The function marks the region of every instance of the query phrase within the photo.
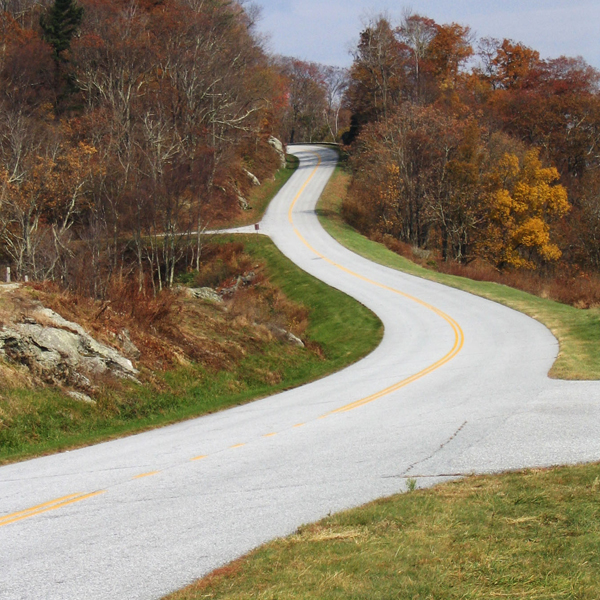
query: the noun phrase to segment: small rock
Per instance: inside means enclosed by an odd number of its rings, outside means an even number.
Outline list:
[[[97,402],[87,395],[83,393],[75,391],[66,391],[67,395],[76,400],[91,404],[97,404],[95,403]]]
[[[186,293],[190,296],[196,298],[207,300],[218,303],[222,303],[223,301],[220,295],[213,289],[209,287],[203,287],[199,288],[186,288]]]
[[[251,271],[246,274],[247,275],[241,276],[240,280],[242,284],[246,286],[249,285],[255,280],[256,276],[255,272]]]
[[[141,352],[137,347],[132,341],[130,337],[129,331],[127,329],[123,329],[117,337],[121,345],[122,350],[129,356],[130,356],[137,360],[141,357]]]
[[[236,195],[240,208],[245,211],[250,210],[250,206],[248,202],[240,193],[236,191]]]
[[[245,169],[243,169],[244,172],[248,177],[253,184],[255,186],[259,186],[261,185],[260,181],[254,174],[249,171]]]
[[[305,345],[301,339],[296,336],[292,333],[280,327],[273,325],[269,325],[268,328],[278,337],[286,341],[294,346],[305,348]]]
[[[269,145],[273,147],[279,156],[280,160],[281,168],[284,168],[286,165],[285,151],[282,143],[277,137],[271,136],[268,140]]]

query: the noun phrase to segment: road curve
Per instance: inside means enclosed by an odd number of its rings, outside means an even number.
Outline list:
[[[320,228],[313,207],[334,167],[337,155],[328,148],[295,146],[301,165],[269,208],[261,226],[285,254],[310,273],[354,297],[378,314],[386,326],[383,341],[371,355],[345,370],[311,384],[240,407],[116,441],[0,468],[0,599],[138,599],[159,598],[270,539],[292,532],[298,525],[406,488],[406,478],[417,478],[422,487],[464,474],[600,460],[600,385],[596,382],[562,382],[549,380],[546,375],[558,351],[556,339],[538,322],[490,301],[376,265],[344,249]]]

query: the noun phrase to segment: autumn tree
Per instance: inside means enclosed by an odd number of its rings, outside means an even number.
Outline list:
[[[434,36],[431,40],[426,50],[426,55],[430,64],[430,69],[442,90],[456,87],[461,70],[474,53],[471,43],[472,36],[470,28],[454,23],[446,25],[438,25]]]
[[[387,120],[371,124],[363,130],[354,150],[351,162],[354,174],[354,180],[349,198],[344,209],[347,218],[363,229],[367,227],[372,232],[391,235],[404,242],[419,246],[427,245],[432,224],[430,206],[431,196],[440,190],[448,157],[447,146],[455,144],[451,122],[440,112],[433,108],[416,106],[410,103],[403,103]],[[443,137],[445,143],[439,144]]]
[[[280,58],[281,71],[287,83],[287,108],[283,124],[283,136],[285,140],[291,143],[301,141],[310,142],[323,140],[327,134],[328,127],[327,116],[330,105],[328,101],[328,88],[324,71],[320,65],[291,58]]]
[[[397,40],[393,27],[385,17],[380,17],[367,25],[361,33],[358,45],[353,54],[353,62],[350,72],[350,80],[347,92],[347,100],[352,116],[353,122],[351,130],[345,140],[347,144],[354,139],[363,125],[386,118],[401,102],[406,88],[406,74],[407,48]]]
[[[485,235],[486,217],[483,205],[484,192],[483,179],[485,171],[485,156],[486,150],[481,131],[474,119],[455,120],[453,124],[454,133],[459,135],[455,148],[449,148],[449,159],[445,167],[444,177],[439,194],[432,199],[430,209],[435,217],[434,221],[439,231],[442,259],[447,260],[451,259],[466,263],[477,257],[477,246],[481,237]]]
[[[280,163],[268,140],[278,126],[283,103],[282,78],[271,64],[254,29],[255,13],[230,0],[121,3],[114,0],[81,0],[81,6],[59,0],[45,9],[35,0],[11,0],[11,14],[2,13],[0,55],[0,165],[2,172],[2,201],[0,226],[5,254],[10,254],[22,275],[60,277],[67,284],[82,285],[69,279],[69,260],[75,260],[74,248],[91,252],[93,282],[87,288],[100,296],[111,276],[135,271],[140,285],[152,284],[158,289],[173,284],[177,268],[200,266],[201,232],[211,218],[236,212],[255,174],[269,178]],[[54,267],[41,257],[57,256],[61,257]],[[60,101],[69,90],[69,106]],[[93,149],[86,162],[84,148]]]
[[[348,125],[347,111],[344,110],[344,95],[349,83],[349,74],[347,69],[338,67],[327,66],[322,68],[322,74],[326,89],[326,103],[327,101],[326,115],[327,125],[331,141],[338,141],[339,135],[341,130]]]
[[[489,37],[480,39],[478,53],[481,63],[479,70],[481,76],[485,78],[493,89],[516,89],[524,85],[529,75],[537,66],[540,56],[538,52],[520,43],[508,39],[500,40]]]
[[[564,187],[558,184],[559,174],[555,168],[542,167],[538,150],[529,150],[521,162],[515,154],[505,154],[489,175],[490,192],[488,198],[489,222],[486,233],[486,240],[482,244],[482,253],[499,268],[518,268],[535,269],[539,266],[558,261],[562,252],[552,238],[552,225],[569,213],[570,207]]]
[[[415,13],[409,10],[405,10],[400,24],[395,30],[396,37],[403,46],[408,50],[407,71],[411,79],[411,100],[421,104],[427,95],[427,56],[430,51],[430,45],[438,32],[438,27],[434,20]]]
[[[390,235],[413,246],[439,248],[444,259],[467,262],[475,256],[475,246],[483,223],[482,188],[484,144],[481,140],[481,133],[474,120],[453,117],[434,107],[420,107],[405,102],[388,121],[371,125],[364,130],[356,144],[351,161],[355,178],[343,212],[352,224],[374,235]]]
[[[0,219],[4,225],[1,238],[5,249],[13,259],[18,277],[27,276],[36,279],[58,278],[64,280],[67,276],[67,259],[71,252],[69,245],[70,232],[79,215],[89,207],[91,182],[101,167],[94,161],[95,149],[82,142],[75,146],[65,145],[61,139],[32,141],[23,148],[12,148],[20,157],[18,161],[5,161],[0,168]]]

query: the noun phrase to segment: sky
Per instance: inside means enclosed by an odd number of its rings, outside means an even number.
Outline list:
[[[267,47],[272,52],[330,65],[347,66],[351,64],[350,50],[355,45],[366,17],[386,12],[394,23],[399,22],[404,8],[433,19],[440,24],[453,22],[470,26],[477,37],[507,38],[521,42],[539,51],[542,58],[555,58],[562,55],[581,56],[591,65],[600,69],[600,0],[414,0],[410,1],[318,0],[254,0],[262,9],[262,16],[257,29],[268,36]]]

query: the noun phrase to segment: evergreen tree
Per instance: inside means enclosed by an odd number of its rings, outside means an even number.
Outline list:
[[[66,61],[62,55],[70,47],[71,40],[81,23],[83,16],[83,7],[79,6],[72,0],[56,0],[48,12],[40,17],[40,25],[42,29],[44,40],[50,44],[54,49],[54,61]]]

